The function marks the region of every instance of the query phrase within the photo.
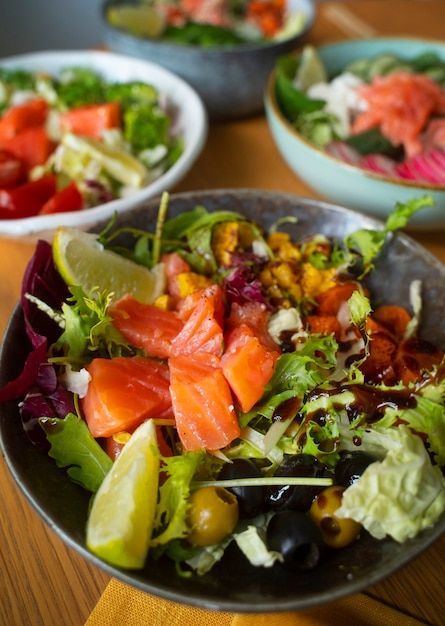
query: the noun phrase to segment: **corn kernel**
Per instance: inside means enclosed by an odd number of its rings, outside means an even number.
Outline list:
[[[239,243],[239,222],[224,222],[215,225],[212,234],[212,249],[218,266],[230,264],[230,253],[236,249]]]
[[[177,280],[179,287],[180,298],[184,298],[188,295],[194,292],[204,288],[212,284],[211,280],[205,276],[192,272],[182,272],[177,275]]]

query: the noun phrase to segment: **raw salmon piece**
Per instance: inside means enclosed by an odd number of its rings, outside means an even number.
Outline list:
[[[214,285],[192,293],[181,302],[177,312],[184,322],[182,329],[172,341],[171,355],[190,354],[201,352],[208,352],[220,356],[223,349],[223,318],[224,310],[223,293],[220,287],[214,283]]]
[[[217,356],[207,353],[175,356],[169,359],[170,379],[170,391],[178,435],[185,450],[191,451],[201,449],[215,450],[223,448],[240,435],[240,430],[230,389],[220,366],[220,360]]]
[[[113,320],[113,324],[133,346],[143,348],[150,357],[167,358],[170,354],[173,340],[183,328],[184,323],[175,312],[161,309],[154,305],[140,303],[132,295],[126,295],[117,302],[108,310]]]
[[[183,273],[190,272],[190,265],[178,254],[175,252],[173,253],[163,254],[161,260],[164,265],[164,269],[167,283],[167,293],[177,300],[180,298],[180,287],[177,276]]]
[[[266,348],[255,335],[250,327],[244,324],[234,328],[225,334],[225,351],[221,358],[221,365],[223,373],[242,410],[246,412],[250,410],[263,394],[265,386],[272,376],[276,362],[279,356],[278,350],[272,351]]]
[[[160,418],[173,417],[169,389],[169,371],[167,366],[152,359],[138,356],[134,357],[118,357],[111,359],[96,358],[86,368],[91,377],[85,397],[80,400],[80,405],[91,434],[95,437],[108,437],[119,432],[131,431],[145,419],[156,417]]]
[[[357,116],[352,125],[352,133],[359,133],[379,125],[382,132],[391,142],[394,146],[403,145],[408,159],[421,151],[422,147],[419,135],[425,128],[429,119],[433,114],[445,114],[445,96],[440,86],[428,77],[424,75],[400,71],[384,76],[376,76],[370,84],[358,88],[360,96],[368,102],[368,109]]]

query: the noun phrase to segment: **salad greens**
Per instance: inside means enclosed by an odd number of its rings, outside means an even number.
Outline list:
[[[119,82],[106,79],[96,70],[88,67],[73,66],[61,69],[57,75],[14,69],[0,68],[0,115],[6,115],[13,107],[42,99],[50,106],[42,128],[53,146],[43,161],[35,157],[35,163],[27,169],[27,181],[34,181],[48,174],[56,177],[58,189],[62,189],[70,182],[74,182],[82,197],[83,208],[89,208],[122,196],[157,179],[179,159],[184,149],[183,138],[175,130],[175,114],[166,98],[154,85],[138,80]],[[95,110],[100,105],[112,106],[117,115],[99,134],[98,127],[107,116],[104,110],[99,121]],[[2,143],[1,148],[8,152],[8,145]],[[10,217],[21,217],[17,208],[17,214]]]
[[[281,0],[262,0],[261,4],[252,0],[235,0],[224,3],[216,3],[209,0],[198,0],[191,2],[184,0],[141,0],[137,3],[129,2],[108,6],[107,17],[110,24],[116,28],[124,30],[135,36],[186,46],[190,45],[204,47],[229,47],[249,44],[264,45],[271,41],[293,37],[302,31],[307,21],[307,15],[302,11],[289,11],[286,3]]]
[[[443,101],[445,97],[445,61],[434,52],[427,51],[410,58],[402,58],[384,51],[371,58],[359,58],[347,64],[333,76],[328,73],[329,62],[324,63],[314,48],[307,45],[298,56],[286,56],[277,61],[275,95],[280,110],[296,131],[315,146],[348,163],[387,176],[443,185],[445,181],[443,152],[444,147],[439,133],[444,124]]]
[[[39,422],[51,446],[48,453],[56,462],[59,468],[67,468],[67,473],[71,480],[79,484],[89,491],[96,492],[106,475],[112,467],[112,460],[101,447],[97,440],[93,438],[84,421],[79,415],[69,413],[64,419],[44,417],[40,418]]]
[[[283,561],[282,555],[267,544],[267,529],[274,510],[262,510],[250,518],[240,520],[234,531],[216,545],[194,546],[186,542],[188,531],[189,494],[204,486],[219,485],[227,488],[301,485],[320,489],[335,482],[335,470],[343,453],[359,449],[371,453],[375,459],[356,482],[346,488],[336,517],[356,519],[375,538],[391,537],[401,543],[436,522],[445,509],[445,481],[441,470],[445,465],[445,382],[443,357],[417,381],[389,383],[369,380],[362,368],[372,350],[373,336],[366,324],[373,312],[372,300],[361,281],[373,268],[374,261],[393,231],[406,225],[412,214],[431,203],[430,197],[397,206],[381,231],[360,230],[335,243],[318,234],[299,245],[315,263],[312,268],[321,275],[352,277],[360,287],[344,302],[348,315],[348,342],[357,349],[342,358],[341,340],[332,333],[310,332],[302,320],[307,320],[308,299],[290,301],[292,306],[281,307],[269,299],[259,274],[237,274],[243,280],[256,281],[254,290],[246,290],[246,285],[224,292],[231,303],[259,302],[268,316],[271,336],[285,342],[261,397],[247,412],[236,407],[241,435],[221,450],[188,450],[182,447],[171,421],[163,425],[174,454],[161,453],[161,482],[150,551],[152,559],[165,555],[176,561],[179,575],[189,575],[188,567],[202,575],[223,557],[225,549],[233,540],[253,565],[268,567]],[[145,354],[114,328],[110,311],[112,296],[98,290],[86,295],[80,287],[67,286],[58,299],[53,288],[58,279],[49,244],[41,241],[24,280],[22,301],[33,350],[21,376],[0,391],[0,402],[24,395],[20,412],[27,434],[66,470],[70,478],[95,494],[112,463],[99,442],[91,436],[77,403],[88,385],[85,368],[97,355],[105,359]],[[98,238],[109,249],[120,252],[116,239],[120,234],[133,235],[135,258],[152,268],[160,253],[177,253],[196,271],[224,286],[231,272],[247,265],[250,272],[278,259],[270,238],[240,214],[230,211],[208,212],[202,205],[166,220],[164,202],[155,234],[133,229],[106,228]],[[213,234],[217,226],[241,226],[251,250],[233,249],[233,267],[219,265]],[[280,476],[279,470],[289,456],[308,455],[324,469],[321,476]],[[239,459],[253,459],[260,469],[260,475],[217,480],[222,468]],[[414,290],[414,315],[406,333],[415,334],[420,313],[418,284]],[[286,220],[270,231],[280,234]],[[287,343],[292,334],[292,349]]]

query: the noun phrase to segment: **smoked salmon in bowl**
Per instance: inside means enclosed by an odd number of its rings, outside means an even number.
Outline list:
[[[61,226],[51,244],[41,239],[24,278],[21,299],[7,329],[0,356],[0,443],[7,466],[31,505],[61,538],[91,562],[129,585],[167,599],[212,610],[255,613],[300,610],[362,591],[390,575],[427,548],[445,532],[444,408],[445,301],[436,295],[444,291],[445,271],[439,261],[405,234],[394,231],[422,207],[416,200],[398,207],[387,224],[339,206],[280,192],[229,189],[178,194],[147,202],[87,232]]]
[[[270,77],[265,96],[266,115],[273,137],[286,164],[313,189],[323,197],[380,218],[384,220],[396,202],[430,193],[435,205],[416,215],[410,226],[413,230],[445,227],[445,44],[434,41],[398,38],[377,38],[375,39],[345,41],[314,48],[308,45],[296,55],[281,58]]]

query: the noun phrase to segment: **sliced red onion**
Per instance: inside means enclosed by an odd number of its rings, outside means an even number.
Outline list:
[[[334,141],[328,143],[325,147],[326,152],[335,157],[347,163],[354,165],[360,165],[360,160],[361,156],[359,152],[352,147],[346,143],[341,141]]]
[[[429,155],[428,153],[424,154],[419,154],[413,157],[411,161],[413,168],[418,171],[421,177],[431,183],[436,184],[441,184],[445,182],[445,170],[440,168]]]
[[[396,162],[392,159],[384,155],[378,154],[370,154],[363,157],[360,162],[361,167],[386,176],[394,177],[398,177]]]
[[[399,176],[404,179],[416,181],[419,180],[419,176],[412,166],[412,164],[407,161],[401,163],[396,165],[396,170]]]

